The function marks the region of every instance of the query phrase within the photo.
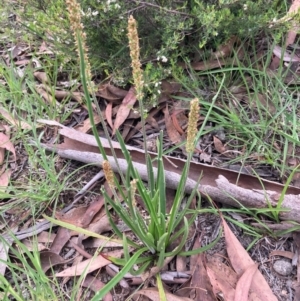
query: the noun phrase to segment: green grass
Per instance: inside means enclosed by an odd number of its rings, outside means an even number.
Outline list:
[[[218,94],[214,109],[208,117],[212,125],[211,131],[215,131],[219,128],[224,128],[228,150],[238,151],[226,164],[239,163],[243,165],[261,166],[265,165],[272,166],[282,179],[288,169],[285,163],[288,156],[288,148],[290,144],[294,146],[299,145],[299,123],[297,119],[299,108],[299,100],[295,96],[299,91],[298,85],[288,86],[282,80],[283,74],[270,76],[267,71],[255,68],[255,61],[251,66],[250,58],[246,58],[246,63],[239,61],[239,66],[228,66],[220,69],[201,72],[196,72],[190,68],[189,72],[194,80],[190,81],[181,72],[175,75],[176,79],[183,84],[184,88],[195,96],[200,95],[194,91],[199,91],[207,94],[202,103],[202,115],[206,116],[210,109],[212,98]],[[231,90],[237,86],[244,87],[243,95],[236,96]],[[272,53],[270,51],[266,61],[270,61]],[[221,84],[221,77],[225,77],[225,82]],[[270,50],[273,44],[269,44]],[[221,91],[217,93],[220,86]],[[265,101],[261,101],[262,96]]]

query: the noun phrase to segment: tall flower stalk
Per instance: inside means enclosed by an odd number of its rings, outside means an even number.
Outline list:
[[[130,52],[131,60],[132,71],[134,84],[135,86],[137,98],[141,102],[143,98],[143,87],[144,83],[143,78],[143,72],[141,68],[140,57],[140,53],[139,38],[138,36],[136,20],[131,15],[128,20],[128,35]]]
[[[186,150],[188,154],[193,153],[194,149],[194,143],[196,136],[198,132],[197,127],[197,123],[199,116],[199,111],[200,109],[199,104],[199,100],[198,98],[194,98],[191,102],[190,105],[190,109],[188,123],[187,135]]]
[[[145,131],[145,118],[144,114],[145,114],[143,99],[144,95],[143,90],[144,85],[143,72],[141,68],[140,55],[140,51],[139,40],[136,21],[132,15],[128,18],[128,34],[127,34],[129,42],[130,54],[133,79],[136,91],[136,95],[139,102],[139,107],[140,111],[143,134],[144,144],[145,158],[147,158],[147,139]]]
[[[92,81],[91,68],[88,57],[88,48],[86,44],[86,34],[84,30],[84,27],[81,21],[81,8],[79,3],[75,0],[66,0],[67,9],[70,22],[70,26],[72,30],[75,41],[76,49],[78,56],[79,61],[80,59],[80,49],[82,46],[84,56],[85,70],[85,78],[87,79],[89,91],[91,94],[93,90],[92,87]]]

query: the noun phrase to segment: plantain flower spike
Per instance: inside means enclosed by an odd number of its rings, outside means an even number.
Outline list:
[[[106,180],[108,183],[110,188],[113,189],[115,187],[114,180],[114,174],[111,167],[110,163],[106,160],[104,160],[102,164],[103,170]]]
[[[128,35],[130,52],[132,71],[133,75],[133,79],[136,91],[137,97],[137,99],[141,101],[143,97],[143,87],[144,83],[143,78],[143,73],[141,67],[140,58],[140,52],[139,39],[137,29],[137,25],[136,21],[132,15],[131,15],[128,20]]]
[[[188,123],[187,135],[186,150],[188,153],[192,153],[194,150],[194,141],[197,134],[197,122],[198,120],[200,107],[199,106],[199,100],[198,98],[194,98],[191,102],[190,105],[190,109]]]
[[[130,189],[132,200],[133,204],[132,202],[133,207],[136,207],[136,202],[135,195],[137,187],[137,181],[138,181],[137,179],[133,179],[130,183]]]
[[[80,43],[81,43],[84,55],[85,71],[85,76],[88,83],[90,83],[92,78],[91,72],[91,68],[88,57],[88,48],[86,44],[86,35],[84,31],[84,27],[82,23],[81,22],[81,9],[80,4],[76,1],[78,0],[66,0],[66,4],[68,12],[68,14],[70,22],[70,26],[72,30],[75,41],[76,48],[79,59],[80,57]],[[92,90],[93,84],[91,87],[90,84],[89,85],[89,90],[93,91]]]

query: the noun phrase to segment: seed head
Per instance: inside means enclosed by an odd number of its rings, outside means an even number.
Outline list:
[[[102,164],[103,169],[105,177],[111,189],[115,187],[114,180],[114,174],[110,164],[107,160],[104,160]]]
[[[196,98],[192,100],[190,104],[190,109],[188,123],[187,135],[186,150],[188,153],[192,153],[194,150],[194,142],[197,132],[197,122],[198,120],[200,107],[199,106],[199,102],[198,98]]]
[[[136,207],[136,202],[135,195],[137,187],[137,179],[133,179],[130,183],[130,190],[131,194],[132,202],[133,207]]]
[[[132,67],[133,79],[137,94],[137,98],[138,100],[142,100],[143,96],[143,87],[144,83],[143,78],[143,73],[141,67],[140,58],[140,50],[138,34],[137,29],[137,25],[136,20],[132,17],[134,16],[130,16],[128,20],[128,34],[127,34],[129,41],[130,55],[132,63],[131,65]]]
[[[66,4],[71,27],[75,41],[76,48],[78,55],[79,59],[80,57],[80,42],[84,53],[85,72],[85,76],[86,78],[88,83],[91,83],[92,76],[91,73],[91,68],[88,57],[88,48],[86,45],[86,35],[84,31],[84,27],[81,21],[81,8],[79,3],[75,0],[66,0]],[[89,89],[90,91],[94,88],[93,87],[89,85]]]

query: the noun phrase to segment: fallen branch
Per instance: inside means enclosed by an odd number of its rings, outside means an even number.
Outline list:
[[[198,188],[202,195],[208,196],[215,201],[236,207],[241,207],[241,205],[250,208],[268,208],[270,205],[275,207],[280,196],[278,190],[274,191],[270,190],[248,189],[231,183],[227,178],[220,174],[215,180],[215,183],[207,184],[200,184]],[[103,158],[102,155],[92,152],[79,151],[70,149],[62,149],[57,146],[42,145],[46,150],[55,152],[61,157],[86,163],[102,167]],[[281,220],[290,220],[300,223],[300,194],[285,194],[281,207],[288,210],[280,213],[279,216]],[[166,184],[168,188],[177,189],[181,176],[179,173],[168,170],[165,171],[166,179]],[[138,170],[140,175],[143,180],[147,181],[148,174],[147,173],[146,165],[144,164],[133,161],[134,167]],[[190,193],[198,183],[194,179],[188,178],[185,187],[185,192]],[[122,158],[118,158],[118,162],[121,170],[124,174],[127,171],[128,167],[126,160]],[[115,172],[118,172],[117,166],[113,157],[108,156],[108,160]],[[154,174],[156,174],[156,168],[154,168]]]

